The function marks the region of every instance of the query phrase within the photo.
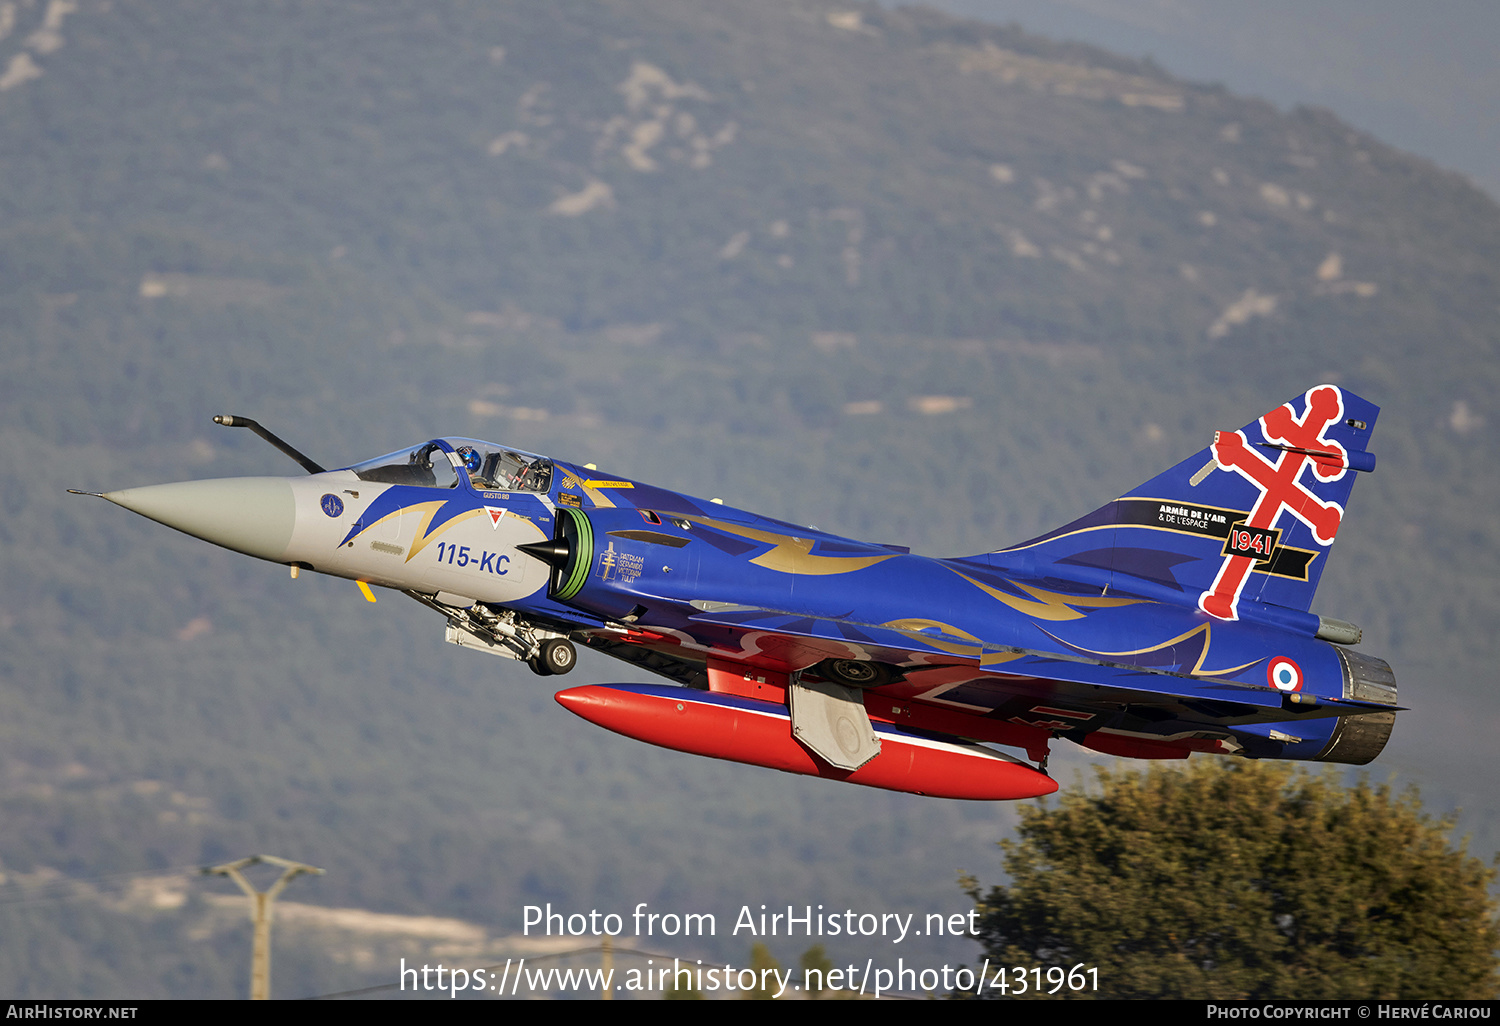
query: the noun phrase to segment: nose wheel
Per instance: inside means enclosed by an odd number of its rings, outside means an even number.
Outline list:
[[[533,672],[542,676],[567,674],[575,667],[577,658],[576,649],[569,640],[561,638],[553,638],[541,641],[536,653],[528,662]]]

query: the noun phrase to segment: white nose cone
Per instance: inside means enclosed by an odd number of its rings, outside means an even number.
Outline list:
[[[295,504],[290,482],[283,478],[235,478],[174,483],[122,490],[102,495],[105,499],[179,531],[238,552],[273,561],[283,561],[291,539],[295,520]]]

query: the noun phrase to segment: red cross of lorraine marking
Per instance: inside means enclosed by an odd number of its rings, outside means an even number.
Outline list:
[[[1286,404],[1260,418],[1261,431],[1266,441],[1324,455],[1282,451],[1274,464],[1250,446],[1243,432],[1219,432],[1210,450],[1220,468],[1237,472],[1261,492],[1245,523],[1250,528],[1272,529],[1284,509],[1308,525],[1319,545],[1332,546],[1344,511],[1337,503],[1322,501],[1298,480],[1309,463],[1315,476],[1324,483],[1339,480],[1347,470],[1348,454],[1340,443],[1322,437],[1328,428],[1342,420],[1344,406],[1340,389],[1326,384],[1306,393],[1306,411],[1300,422]],[[1200,595],[1199,607],[1219,619],[1236,620],[1238,599],[1257,558],[1250,555],[1227,555],[1211,588]]]

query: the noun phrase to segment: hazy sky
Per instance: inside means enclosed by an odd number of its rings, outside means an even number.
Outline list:
[[[1192,80],[1221,82],[1237,93],[1261,96],[1285,107],[1300,103],[1323,106],[1390,143],[1469,176],[1494,196],[1500,195],[1500,4],[1485,0],[1444,0],[1422,5],[1405,0],[925,0],[948,11],[999,23],[1015,22],[1040,35],[1084,41],[1131,56],[1149,56],[1172,73]]]

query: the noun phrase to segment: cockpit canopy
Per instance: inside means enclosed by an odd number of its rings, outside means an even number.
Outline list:
[[[346,468],[365,481],[435,488],[455,488],[464,478],[476,490],[546,492],[550,488],[553,472],[552,462],[544,457],[473,439],[453,437],[433,440],[411,449],[402,450]]]
[[[553,472],[552,462],[544,457],[498,446],[491,443],[466,439],[451,439],[455,451],[463,462],[471,482],[477,489],[534,492],[545,492],[550,489]]]

